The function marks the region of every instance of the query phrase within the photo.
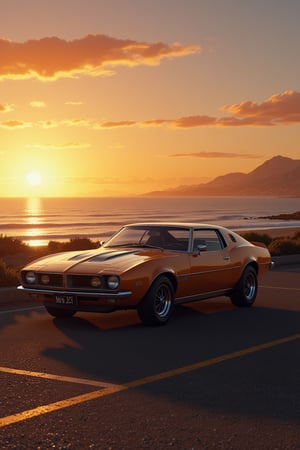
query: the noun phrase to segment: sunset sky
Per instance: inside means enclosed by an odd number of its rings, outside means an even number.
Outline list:
[[[0,0],[0,196],[89,196],[134,195],[181,185],[202,183],[229,172],[249,172],[266,160],[280,154],[296,159],[300,159],[300,84],[299,32],[300,0]]]

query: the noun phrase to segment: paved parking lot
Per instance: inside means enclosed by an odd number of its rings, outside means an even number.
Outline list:
[[[256,307],[247,310],[234,308],[226,298],[206,301],[178,308],[174,317],[167,326],[159,328],[144,327],[134,312],[121,312],[108,315],[79,314],[72,319],[65,321],[51,318],[38,306],[21,303],[2,307],[0,314],[1,378],[2,394],[0,405],[0,447],[6,449],[13,448],[132,449],[165,448],[192,449],[213,448],[236,449],[300,449],[300,395],[299,390],[300,366],[298,357],[300,348],[300,280],[296,272],[270,272],[261,285]]]

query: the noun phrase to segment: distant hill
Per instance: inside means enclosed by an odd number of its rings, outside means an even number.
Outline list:
[[[300,197],[300,160],[295,160],[287,157],[277,156],[268,160],[248,174],[242,173],[230,173],[226,175],[220,176],[209,182],[195,185],[180,186],[162,191],[155,191],[144,194],[147,196],[273,196]]]

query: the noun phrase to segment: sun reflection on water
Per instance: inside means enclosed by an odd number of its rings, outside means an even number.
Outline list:
[[[36,197],[30,197],[26,199],[25,216],[25,220],[27,224],[31,226],[26,232],[26,237],[27,235],[26,242],[31,246],[36,246],[45,245],[44,241],[37,238],[43,233],[38,226],[42,224],[43,220],[42,213],[43,213],[42,206],[42,202],[40,198]]]

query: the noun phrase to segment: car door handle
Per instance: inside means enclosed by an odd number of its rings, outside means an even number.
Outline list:
[[[230,256],[224,256],[223,260],[224,258],[224,261],[230,261],[231,260]]]

